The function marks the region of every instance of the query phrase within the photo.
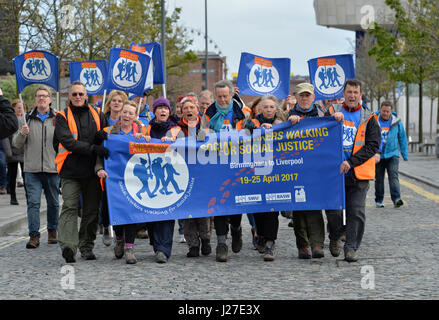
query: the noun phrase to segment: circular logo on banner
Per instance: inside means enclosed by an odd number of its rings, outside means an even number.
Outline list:
[[[120,57],[116,62],[113,69],[112,73],[113,81],[116,82],[119,86],[124,87],[128,89],[136,86],[140,80],[143,72],[141,62]]]
[[[345,82],[345,73],[342,67],[337,64],[331,65],[319,66],[316,71],[314,76],[315,82],[315,89],[324,94],[334,94],[338,92],[343,89],[343,86]]]
[[[185,161],[181,155],[177,152],[167,152],[163,153],[143,154],[136,154],[131,157],[125,169],[124,177],[127,190],[133,199],[143,206],[155,209],[160,209],[170,206],[178,201],[183,195],[187,188],[189,180],[189,171]]]
[[[279,83],[279,74],[277,70],[274,66],[269,67],[257,64],[254,64],[250,71],[248,76],[249,86],[254,90],[261,93],[266,94],[273,91],[278,87]]]
[[[52,72],[49,61],[43,56],[38,58],[30,58],[25,60],[22,69],[22,73],[25,78],[29,80],[39,80],[37,81],[44,80],[50,78]]]
[[[83,68],[80,74],[80,81],[85,84],[86,89],[90,92],[94,92],[100,89],[104,82],[103,80],[103,76],[101,70],[98,68]]]

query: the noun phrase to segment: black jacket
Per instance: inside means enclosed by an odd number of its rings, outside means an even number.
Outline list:
[[[94,168],[96,161],[96,155],[93,151],[93,144],[97,130],[97,126],[87,104],[82,107],[76,107],[68,106],[72,111],[78,130],[78,140],[74,139],[70,131],[67,120],[61,114],[57,114],[55,119],[56,123],[55,125],[54,148],[58,149],[58,143],[61,143],[66,149],[72,153],[67,156],[60,173],[60,178],[81,179],[86,179],[95,176]],[[100,123],[100,130],[108,126],[108,121],[103,113],[99,111]],[[67,117],[67,109],[65,111]]]
[[[235,128],[238,121],[245,119],[245,116],[242,110],[242,107],[239,102],[235,99],[233,99],[233,112],[232,123],[232,127]],[[205,115],[206,116],[210,119],[217,113],[215,103],[214,101],[206,110]]]
[[[4,96],[0,96],[0,139],[2,139],[10,136],[18,130],[18,122],[17,117],[10,103]]]

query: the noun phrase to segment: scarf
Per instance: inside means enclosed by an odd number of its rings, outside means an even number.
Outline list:
[[[228,113],[232,111],[233,107],[233,100],[232,100],[229,105],[229,106],[224,109],[222,108],[215,102],[216,112],[214,116],[210,119],[209,124],[209,128],[213,129],[216,133],[220,131],[223,124],[223,121],[225,117]]]
[[[258,123],[262,124],[266,123],[273,124],[277,117],[276,113],[272,119],[265,118],[262,114],[262,113],[257,116],[256,115],[256,119],[260,122]]]

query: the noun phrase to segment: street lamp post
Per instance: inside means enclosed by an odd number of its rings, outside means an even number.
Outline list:
[[[161,44],[162,48],[163,66],[163,70],[164,74],[163,75],[164,79],[164,83],[162,87],[163,91],[163,95],[166,99],[166,48],[165,27],[165,16],[166,18],[165,11],[165,0],[161,0]]]
[[[205,79],[206,90],[210,89],[209,88],[208,79],[208,39],[207,20],[207,0],[205,0],[205,75],[206,81]]]

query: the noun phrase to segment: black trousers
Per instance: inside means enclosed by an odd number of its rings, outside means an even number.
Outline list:
[[[229,222],[231,226],[235,228],[239,228],[241,226],[242,214],[236,214],[238,215],[222,216],[214,216],[214,224],[217,236],[226,235],[227,235],[228,231],[228,228]]]
[[[137,224],[126,224],[128,225],[124,225],[114,226],[113,229],[115,232],[117,238],[124,238],[125,242],[125,243],[134,244],[137,232],[138,228],[139,230],[139,225]]]
[[[18,164],[20,164],[21,170],[23,173],[24,166],[23,162],[8,162],[7,166],[8,170],[7,174],[8,178],[8,189],[9,187],[11,197],[15,197],[16,195],[16,181],[18,168]],[[23,181],[24,179],[24,173],[23,175]]]
[[[276,241],[279,227],[279,221],[278,217],[280,212],[264,212],[262,213],[254,213],[254,216],[256,224],[256,228],[258,236],[262,236],[265,240]]]

